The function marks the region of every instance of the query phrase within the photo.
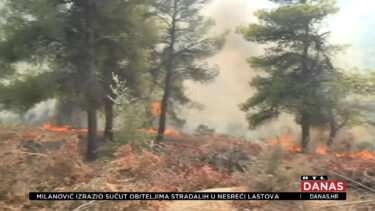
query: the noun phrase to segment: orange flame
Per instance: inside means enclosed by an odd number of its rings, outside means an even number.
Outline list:
[[[361,150],[363,151],[348,153],[336,153],[336,156],[339,157],[350,157],[354,158],[371,159],[375,159],[375,155],[372,151],[368,150]]]
[[[66,125],[68,126],[63,126],[61,127],[55,126],[49,123],[46,123],[42,125],[41,129],[44,130],[60,132],[88,132],[88,129],[87,128],[79,129],[75,129],[70,126]]]
[[[361,151],[355,152],[339,153],[335,153],[335,156],[340,158],[341,157],[350,157],[358,159],[375,159],[375,155],[372,151],[368,150],[363,150]],[[328,148],[323,144],[319,144],[315,151],[315,153],[320,154],[328,154]]]
[[[275,138],[269,139],[268,142],[269,145],[275,145],[280,144],[282,148],[286,150],[298,152],[302,152],[303,150],[297,143],[292,140],[292,138],[291,134],[286,134],[279,138],[280,139]]]
[[[328,150],[326,146],[323,144],[319,144],[316,149],[315,152],[315,153],[320,154],[328,154]]]
[[[159,131],[153,128],[151,128],[146,130],[146,131],[150,133],[157,134],[158,132]]]
[[[155,103],[152,103],[152,112],[154,116],[160,116],[161,114],[161,104],[157,102],[153,102]]]
[[[166,135],[180,136],[183,134],[180,132],[174,131],[171,129],[166,129],[164,133]],[[145,130],[150,133],[157,134],[158,132],[158,130],[154,128],[150,128],[150,129]]]
[[[290,151],[298,152],[302,152],[303,150],[297,143],[292,140],[292,138],[291,134],[286,134],[281,137],[282,138],[276,139],[278,138],[272,138],[268,140],[268,144],[271,145],[275,145],[280,144],[282,148],[282,149]],[[374,153],[370,150],[363,150],[361,151],[355,152],[339,153],[335,153],[335,156],[340,158],[343,157],[349,157],[357,159],[375,159],[375,153]],[[329,154],[329,151],[327,147],[323,144],[319,144],[315,150],[315,153],[325,155],[325,154]]]

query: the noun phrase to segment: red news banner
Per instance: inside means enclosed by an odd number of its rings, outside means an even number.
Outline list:
[[[306,192],[342,192],[346,191],[346,182],[344,181],[302,181],[301,184],[301,191]]]
[[[346,182],[344,181],[328,181],[328,176],[302,176],[301,179],[301,191],[304,192],[309,192],[309,199],[312,200],[338,200],[341,196],[341,195],[345,194],[345,200],[346,198]]]

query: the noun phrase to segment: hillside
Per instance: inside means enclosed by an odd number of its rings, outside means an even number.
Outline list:
[[[375,160],[372,154],[356,158],[333,153],[311,154],[303,154],[283,147],[266,144],[262,145],[242,140],[218,136],[197,136],[187,135],[169,136],[163,146],[153,147],[145,146],[142,152],[137,152],[128,145],[124,145],[116,149],[112,159],[100,159],[94,162],[85,162],[80,146],[83,136],[80,131],[53,131],[24,125],[10,127],[0,126],[0,147],[0,210],[154,210],[185,210],[191,206],[196,210],[201,210],[202,202],[126,201],[28,201],[28,192],[33,191],[196,191],[214,188],[229,188],[229,190],[266,191],[300,191],[300,175],[328,174],[331,180],[345,180],[348,184],[348,201],[338,202],[276,202],[254,201],[218,202],[219,208],[212,201],[204,205],[205,210],[238,210],[314,210],[335,209],[341,205],[340,209],[370,210],[375,208],[375,203],[357,203],[357,201],[374,200],[375,178]],[[281,137],[280,142],[287,143]]]

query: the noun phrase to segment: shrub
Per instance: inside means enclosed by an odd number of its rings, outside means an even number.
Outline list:
[[[115,113],[117,117],[117,127],[113,129],[117,132],[115,134],[116,146],[118,147],[124,144],[131,144],[135,149],[139,150],[142,146],[151,142],[153,135],[144,131],[145,127],[150,120],[150,116],[149,111],[151,110],[149,101],[140,100],[133,97],[128,90],[125,82],[120,80],[116,75],[113,75],[113,79],[115,83],[111,88],[113,92],[117,97],[113,99],[114,103],[114,107]]]
[[[215,129],[209,128],[208,126],[201,124],[196,128],[196,132],[201,135],[213,135],[215,133]]]

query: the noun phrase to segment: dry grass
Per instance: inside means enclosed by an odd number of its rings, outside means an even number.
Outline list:
[[[277,147],[269,148],[241,140],[215,136],[186,136],[170,137],[161,148],[146,148],[141,152],[132,149],[131,145],[124,145],[117,150],[112,161],[105,163],[99,160],[93,163],[84,162],[79,150],[80,140],[75,133],[65,133],[42,131],[29,126],[0,127],[0,141],[2,145],[0,149],[0,210],[141,210],[163,210],[169,202],[139,201],[104,201],[99,203],[95,202],[71,201],[28,201],[28,192],[33,191],[196,191],[211,188],[218,188],[238,186],[245,186],[250,192],[261,191],[298,191],[300,187],[300,176],[310,174],[328,174],[332,180],[342,180],[342,175],[358,183],[348,181],[348,200],[340,202],[324,201],[287,202],[255,201],[235,201],[231,208],[241,210],[337,210],[374,210],[375,206],[373,202],[375,194],[364,187],[375,188],[375,160],[367,159],[338,158],[332,155],[311,155],[284,151]]]

